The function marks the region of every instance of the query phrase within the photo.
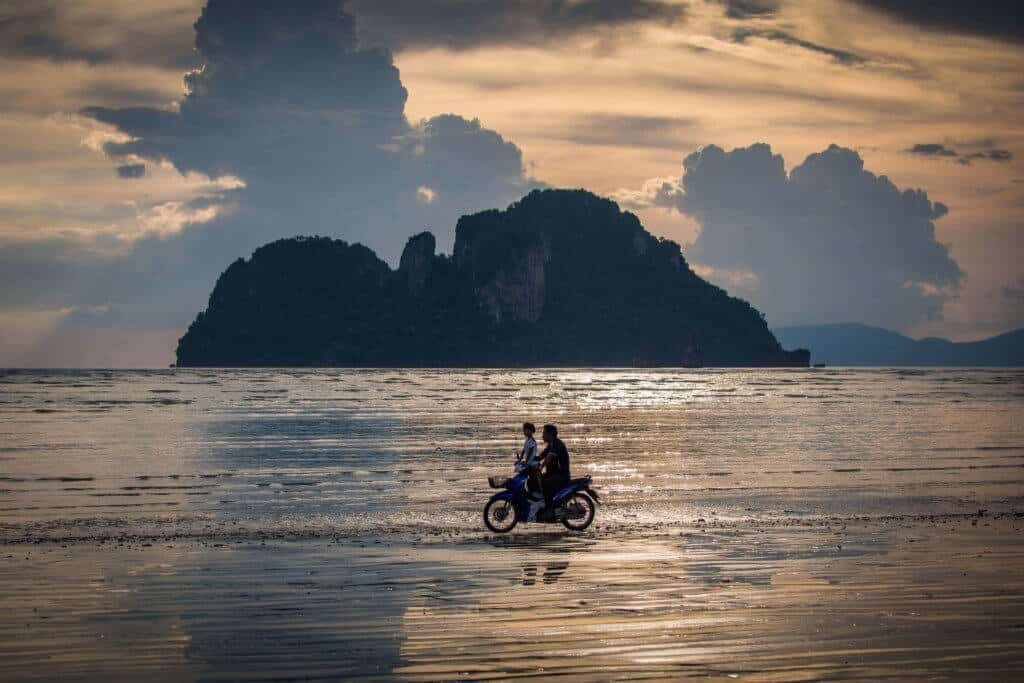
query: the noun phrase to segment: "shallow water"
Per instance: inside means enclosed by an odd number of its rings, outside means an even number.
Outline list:
[[[570,675],[598,679],[728,675],[763,680],[948,676],[970,679],[1009,676],[1021,663],[1022,546],[1019,528],[1024,498],[1024,370],[826,368],[806,370],[562,370],[520,371],[322,370],[4,371],[0,376],[0,599],[8,609],[0,624],[0,677],[157,676],[167,680],[352,676],[433,679]],[[558,423],[576,474],[592,473],[604,499],[594,529],[576,537],[536,524],[501,539],[486,534],[479,519],[488,475],[507,472],[521,420]],[[537,634],[543,644],[521,653],[518,634]]]

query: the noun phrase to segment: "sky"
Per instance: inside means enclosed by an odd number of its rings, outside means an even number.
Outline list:
[[[696,272],[759,307],[772,326],[861,321],[911,334],[970,341],[1024,325],[1024,22],[1013,1],[885,0],[372,0],[276,2],[265,0],[0,0],[0,366],[160,367],[172,361],[177,339],[204,304],[220,271],[261,244],[282,237],[317,233],[366,244],[395,266],[407,237],[428,228],[449,251],[459,215],[509,204],[535,187],[580,187],[615,199],[657,235],[677,240]]]

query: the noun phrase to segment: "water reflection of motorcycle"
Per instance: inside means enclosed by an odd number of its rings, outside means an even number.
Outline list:
[[[523,566],[523,573],[522,584],[525,586],[534,586],[539,578],[544,584],[552,584],[557,582],[566,571],[569,565],[569,561],[562,561],[560,562],[550,562],[545,564],[542,574],[538,578],[538,565],[533,563],[528,563]]]
[[[591,476],[573,479],[552,497],[552,505],[538,511],[534,520],[529,520],[531,503],[527,487],[527,482],[531,474],[530,466],[520,462],[515,465],[515,475],[511,477],[488,477],[490,487],[504,490],[493,495],[484,507],[484,521],[487,528],[496,533],[510,532],[519,522],[535,521],[541,523],[561,523],[570,530],[583,531],[593,522],[599,497],[591,485]]]

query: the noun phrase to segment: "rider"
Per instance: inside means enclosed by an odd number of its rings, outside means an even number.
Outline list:
[[[522,426],[522,431],[525,438],[522,450],[517,455],[518,459],[527,467],[527,484],[528,496],[531,504],[528,519],[531,521],[535,520],[536,514],[543,506],[542,485],[537,445],[534,435],[536,429],[533,423],[525,422]]]
[[[539,457],[542,466],[547,468],[543,483],[543,490],[546,506],[551,507],[553,496],[570,482],[569,455],[564,442],[558,438],[558,431],[556,426],[552,424],[545,424],[542,430],[542,439],[547,446]]]
[[[533,423],[525,421],[522,425],[522,433],[525,438],[522,450],[517,453],[517,458],[526,464],[531,465],[536,461],[537,455],[537,444],[534,437],[535,431],[535,427]]]
[[[534,436],[536,429],[532,422],[524,422],[522,426],[522,432],[525,438],[522,450],[517,453],[517,457],[530,471],[527,483],[527,487],[533,497],[539,498],[542,489],[537,444]]]

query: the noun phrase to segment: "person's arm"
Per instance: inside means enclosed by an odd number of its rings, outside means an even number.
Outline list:
[[[559,454],[559,468],[563,476],[568,476],[570,471],[569,464],[569,456],[567,448],[563,444]]]
[[[539,457],[540,463],[539,461],[540,468],[546,467],[549,463],[553,456],[552,450],[549,444],[544,450]]]

